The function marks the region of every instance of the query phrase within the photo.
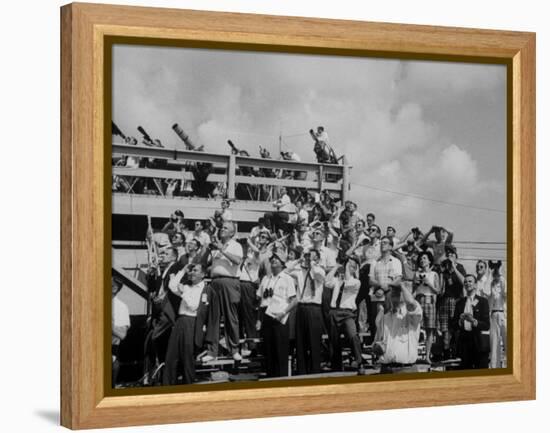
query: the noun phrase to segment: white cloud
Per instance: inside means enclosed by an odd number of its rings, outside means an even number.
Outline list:
[[[170,127],[175,122],[179,123],[191,137],[213,152],[228,153],[227,138],[256,155],[259,143],[276,155],[279,133],[294,135],[284,138],[284,145],[300,153],[303,160],[313,160],[312,142],[306,131],[318,125],[325,125],[336,151],[344,153],[352,166],[352,182],[404,193],[411,193],[447,201],[502,208],[505,194],[504,186],[493,179],[490,168],[479,165],[479,148],[452,137],[442,124],[429,117],[434,111],[453,106],[453,123],[467,128],[476,107],[461,98],[466,92],[490,96],[505,88],[502,71],[495,66],[351,58],[222,52],[214,53],[202,50],[155,49],[136,47],[121,47],[115,51],[114,110],[115,122],[134,135],[136,125],[142,124],[169,147],[181,145]],[[475,211],[467,211],[396,194],[355,187],[352,192],[362,211],[373,211],[393,224],[406,226],[420,224],[417,220],[438,222],[450,220],[456,226],[474,224],[479,216]],[[487,141],[482,149],[504,161],[503,143]],[[505,222],[503,218],[490,229],[504,231]]]

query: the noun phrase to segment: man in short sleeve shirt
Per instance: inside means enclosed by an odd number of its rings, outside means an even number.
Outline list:
[[[212,239],[210,246],[212,254],[211,276],[212,280],[211,285],[213,292],[211,307],[211,318],[207,332],[207,338],[208,354],[201,360],[205,362],[215,359],[218,355],[220,331],[220,323],[221,315],[224,315],[224,325],[226,341],[234,360],[238,361],[242,359],[238,350],[239,336],[238,306],[240,301],[240,285],[239,281],[240,265],[243,258],[243,251],[241,245],[233,239],[235,232],[235,225],[231,222],[224,222],[220,230],[219,239]]]

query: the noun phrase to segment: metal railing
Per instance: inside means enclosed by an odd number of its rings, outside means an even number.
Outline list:
[[[250,188],[287,187],[318,191],[326,190],[337,193],[342,201],[347,200],[350,188],[349,181],[351,166],[347,165],[345,157],[342,158],[342,165],[300,162],[249,157],[230,154],[226,155],[213,153],[137,146],[118,143],[112,143],[112,157],[132,157],[141,159],[146,158],[162,162],[162,164],[151,164],[141,167],[113,166],[112,174],[126,180],[128,193],[135,194],[133,187],[137,179],[192,181],[196,180],[192,168],[197,164],[209,164],[209,172],[205,182],[226,184],[226,199],[236,199],[236,187],[240,184]],[[164,195],[161,187],[157,184],[159,195]],[[251,200],[256,198],[251,194]],[[259,194],[256,199],[261,200]]]

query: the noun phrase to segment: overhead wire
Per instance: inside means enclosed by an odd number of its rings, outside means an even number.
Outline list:
[[[358,183],[351,183],[352,185],[359,186],[365,188],[392,194],[403,196],[410,197],[420,200],[443,204],[447,205],[488,211],[500,213],[507,213],[503,210],[471,205],[462,203],[450,202],[438,199],[431,198],[415,194],[407,193],[380,188]]]

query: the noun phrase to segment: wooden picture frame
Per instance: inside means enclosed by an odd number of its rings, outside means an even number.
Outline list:
[[[375,23],[349,21],[88,4],[76,4],[61,7],[61,100],[61,425],[74,429],[293,415],[530,399],[535,399],[535,35],[531,33]],[[299,386],[285,382],[270,386],[174,393],[112,395],[109,391],[105,358],[105,332],[110,322],[105,290],[109,277],[106,249],[110,241],[110,188],[105,161],[111,157],[105,145],[106,134],[104,100],[106,40],[117,37],[136,37],[159,41],[181,41],[213,47],[227,45],[244,49],[291,52],[346,53],[354,55],[415,59],[422,58],[505,64],[508,68],[508,230],[509,284],[513,297],[509,306],[510,322],[510,367],[499,374],[482,373],[423,377],[400,377],[392,380],[306,383]]]

